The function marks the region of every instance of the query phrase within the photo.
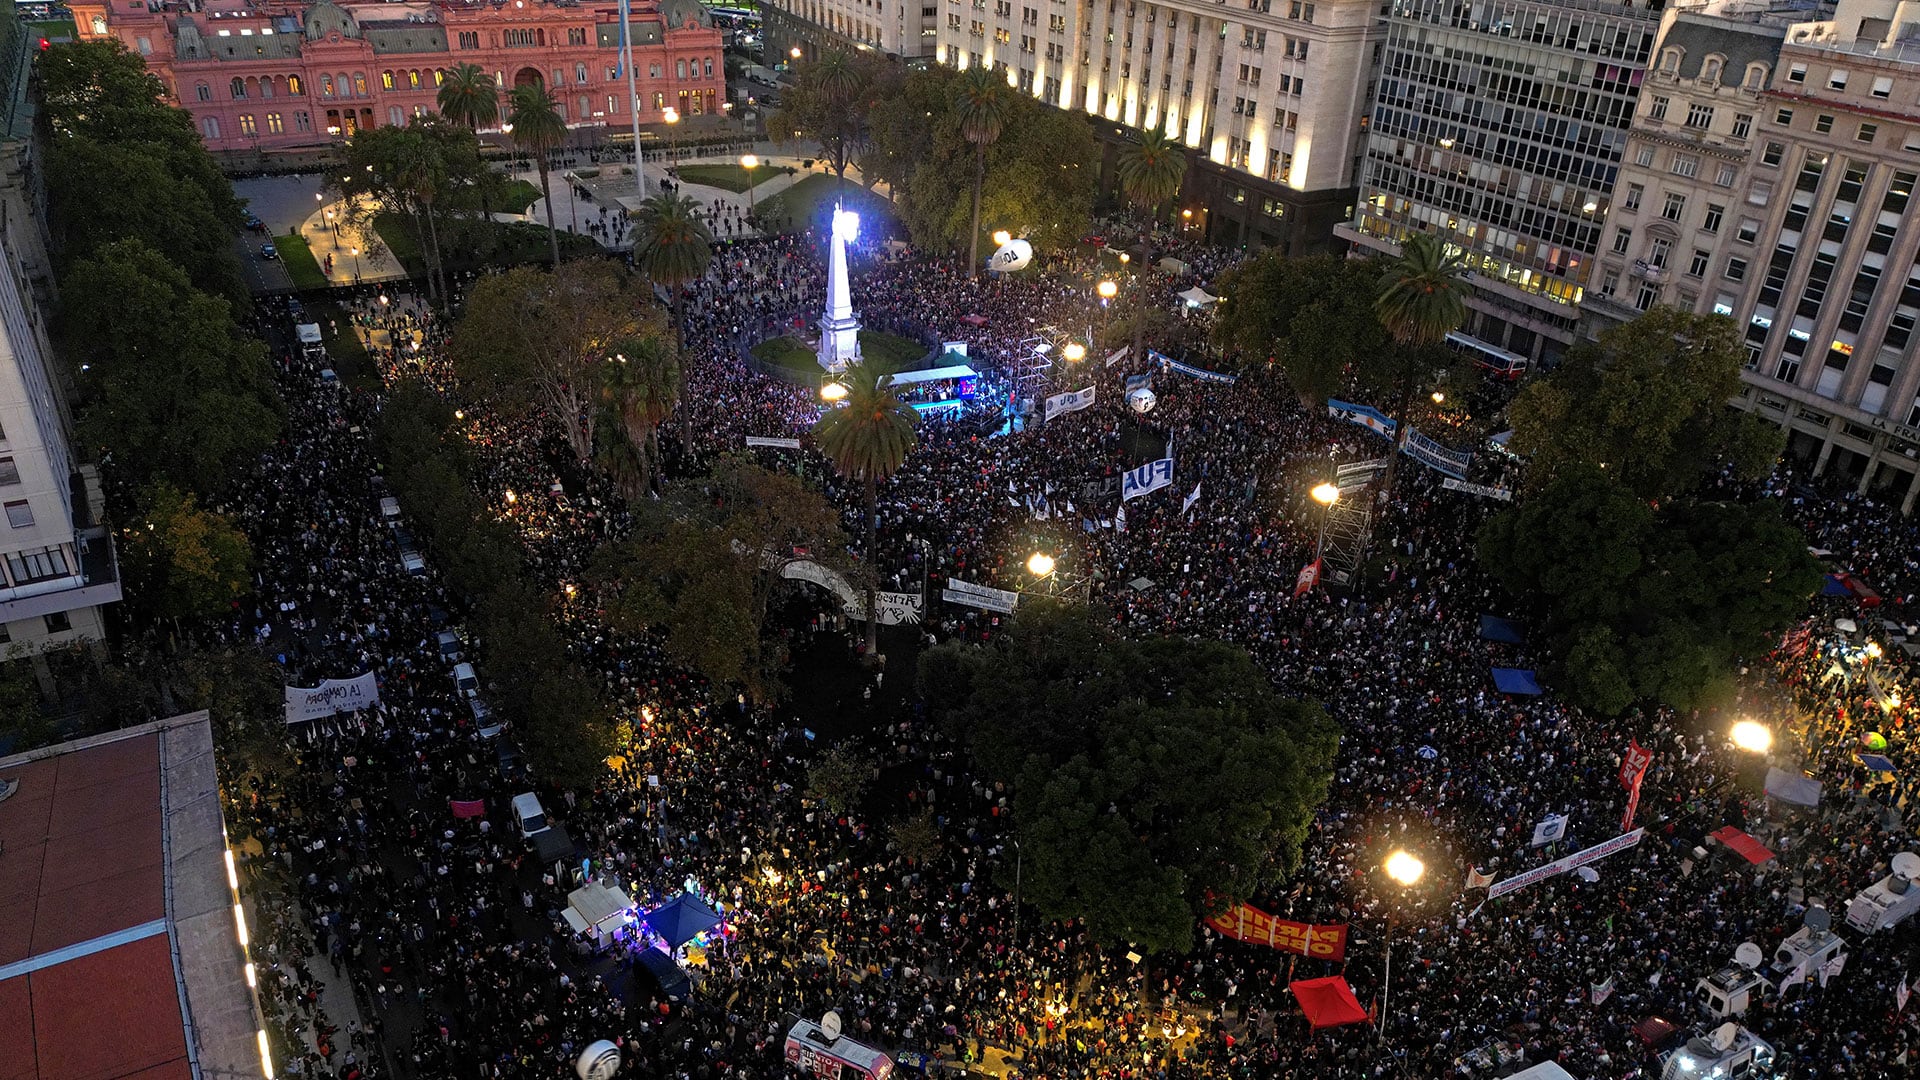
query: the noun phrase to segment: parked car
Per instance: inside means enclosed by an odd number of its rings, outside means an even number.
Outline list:
[[[262,259],[271,261],[279,258],[277,249],[272,242],[268,242],[261,245],[260,250],[260,255]]]
[[[523,836],[529,838],[546,831],[550,828],[543,809],[535,793],[529,792],[514,796],[512,802],[516,820]]]
[[[244,219],[244,224],[247,229],[258,232],[265,230],[265,224],[256,214],[249,212]]]

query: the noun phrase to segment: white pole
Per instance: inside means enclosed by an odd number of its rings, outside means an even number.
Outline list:
[[[644,201],[647,195],[644,171],[644,161],[640,139],[640,101],[637,91],[631,36],[630,13],[630,0],[620,0],[619,8],[623,54],[622,61],[626,69],[631,107],[634,142],[634,163],[638,197]]]

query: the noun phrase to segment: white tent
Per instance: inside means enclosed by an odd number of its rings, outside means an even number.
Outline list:
[[[1542,1062],[1510,1076],[1505,1080],[1574,1080],[1573,1076],[1555,1062]]]
[[[299,342],[304,345],[313,344],[320,344],[322,340],[321,332],[317,323],[302,323],[296,325],[296,331]]]
[[[1200,287],[1195,286],[1179,294],[1188,307],[1203,307],[1217,302],[1218,297],[1210,294]]]
[[[591,929],[604,932],[624,925],[632,919],[628,913],[633,904],[632,899],[619,887],[596,882],[591,882],[569,893],[567,907],[561,914],[575,933],[584,934]]]

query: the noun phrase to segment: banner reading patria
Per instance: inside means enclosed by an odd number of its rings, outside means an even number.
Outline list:
[[[370,671],[351,679],[326,680],[315,688],[285,687],[286,723],[292,723],[312,721],[342,712],[350,712],[372,707],[380,701],[375,675]]]
[[[1281,919],[1243,903],[1206,920],[1206,925],[1218,932],[1241,941],[1264,945],[1314,958],[1338,961],[1343,959],[1348,930],[1347,924],[1315,925]]]

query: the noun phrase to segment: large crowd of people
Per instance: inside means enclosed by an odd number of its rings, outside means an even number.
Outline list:
[[[1294,591],[1320,519],[1305,493],[1336,462],[1383,456],[1384,440],[1261,389],[1154,372],[1157,407],[1142,417],[1125,405],[1123,379],[1150,371],[1144,359],[1033,362],[1036,336],[1085,332],[1107,318],[1086,265],[977,280],[952,262],[863,247],[853,293],[865,323],[928,343],[962,342],[982,378],[977,406],[923,423],[918,446],[882,492],[874,568],[889,590],[928,589],[927,638],[987,639],[1004,616],[937,601],[947,579],[1015,589],[1037,548],[1133,633],[1207,635],[1244,645],[1283,691],[1322,700],[1344,730],[1333,786],[1289,891],[1255,901],[1289,920],[1349,925],[1346,961],[1307,959],[1203,930],[1191,955],[1137,958],[1095,945],[1079,927],[1016,913],[1003,869],[1014,856],[1006,794],[914,710],[872,711],[870,731],[845,736],[906,789],[893,815],[931,807],[942,838],[937,857],[911,859],[889,840],[888,819],[807,802],[807,769],[827,747],[785,710],[758,706],[671,664],[657,642],[615,634],[583,600],[558,614],[574,657],[603,680],[634,735],[597,791],[537,790],[594,867],[650,904],[690,888],[726,912],[725,933],[703,950],[691,994],[675,1001],[617,947],[596,949],[558,918],[570,881],[533,861],[511,818],[512,780],[454,684],[436,631],[458,623],[464,600],[398,561],[369,434],[382,396],[317,378],[326,360],[299,355],[288,310],[263,307],[261,332],[277,345],[290,428],[234,508],[255,543],[258,600],[224,630],[277,656],[295,685],[374,672],[381,705],[295,729],[301,767],[284,786],[230,792],[235,831],[260,842],[248,872],[280,882],[291,902],[268,923],[264,985],[280,1003],[286,1070],[306,1078],[557,1078],[590,1040],[618,1040],[626,1076],[711,1080],[793,1076],[781,1050],[791,1021],[839,1009],[849,1037],[891,1051],[979,1063],[1026,1078],[1440,1076],[1468,1074],[1487,1047],[1560,1063],[1580,1079],[1658,1076],[1639,1023],[1651,1015],[1703,1031],[1693,986],[1751,940],[1771,951],[1817,901],[1838,911],[1914,840],[1903,818],[1920,762],[1905,752],[1904,655],[1830,673],[1850,598],[1822,599],[1775,653],[1750,659],[1735,708],[1710,714],[1580,715],[1552,698],[1497,694],[1489,666],[1532,666],[1528,648],[1482,640],[1477,617],[1509,608],[1473,557],[1472,536],[1491,506],[1408,463],[1378,510],[1374,544],[1389,560],[1382,580],[1351,591]],[[805,329],[825,294],[819,235],[724,240],[686,305],[683,413],[660,431],[677,474],[693,475],[752,436],[803,437],[821,408],[811,391],[758,375],[744,351],[753,341]],[[557,429],[495,413],[453,377],[443,319],[416,297],[363,297],[354,320],[384,383],[421,378],[460,407],[486,503],[521,528],[531,571],[558,592],[629,519],[604,478],[560,472]],[[1740,1021],[1777,1047],[1791,1077],[1897,1076],[1920,1032],[1895,1003],[1916,949],[1911,925],[1854,940],[1845,970],[1753,1006]],[[1920,576],[1920,532],[1894,510],[1783,470],[1771,486],[1730,495],[1787,499],[1809,538],[1907,612]],[[1616,835],[1627,798],[1616,774],[1630,739],[1654,752],[1637,815],[1647,838],[1631,851],[1488,903],[1468,872],[1505,876]],[[1829,796],[1811,811],[1768,804],[1723,732],[1735,712],[1772,722],[1787,760],[1802,742]],[[1286,990],[1291,979],[1344,974],[1377,1022],[1314,1032]],[[1187,277],[1140,277],[1145,302],[1176,310],[1175,289],[1209,281],[1235,255],[1174,240]],[[1119,476],[1139,462],[1142,428],[1176,461],[1173,485],[1119,506]],[[1850,744],[1868,718],[1889,729],[1893,776],[1865,770]],[[1779,853],[1755,868],[1705,839],[1732,823]],[[1404,891],[1375,869],[1394,847],[1418,852],[1428,875]],[[807,466],[857,529],[863,500],[808,450]],[[1032,401],[1093,384],[1094,407],[1042,423]],[[328,1014],[313,966],[344,972],[358,1001]],[[1565,813],[1568,835],[1551,849],[1530,846],[1536,822]],[[824,616],[803,632],[853,648],[853,632]],[[994,435],[969,422],[989,406],[1019,418]],[[1393,933],[1392,999],[1382,995],[1384,938]]]

